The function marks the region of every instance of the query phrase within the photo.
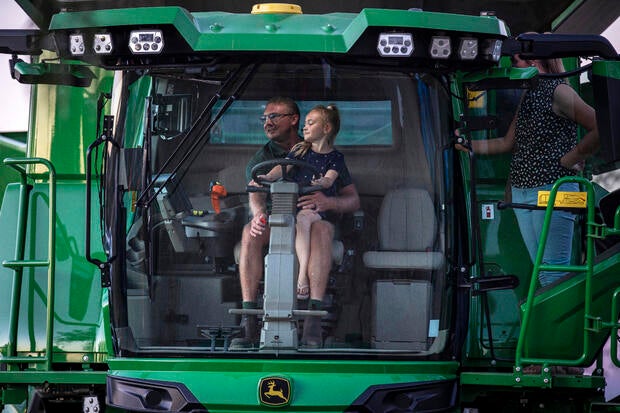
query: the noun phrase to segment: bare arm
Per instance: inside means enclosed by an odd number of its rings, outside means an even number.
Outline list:
[[[263,175],[259,175],[257,176],[268,181],[274,181],[282,177],[282,167],[278,165],[274,167],[267,174]],[[287,171],[291,169],[291,165],[287,166]]]
[[[328,188],[332,186],[337,178],[339,173],[335,170],[331,169],[325,173],[325,175],[318,179],[312,180],[311,184],[314,185],[318,185],[324,188]]]
[[[250,231],[251,236],[256,237],[260,235],[265,231],[267,224],[266,201],[266,193],[250,192],[248,196],[249,198],[249,206],[252,214],[252,218],[249,223]],[[259,186],[254,181],[250,181],[249,185],[254,186]]]
[[[267,206],[266,197],[265,193],[250,192],[249,195],[249,206],[253,217],[258,217],[262,215],[266,215]],[[282,167],[278,165],[270,170],[267,174],[263,175],[258,175],[258,177],[268,181],[274,181],[282,177]],[[260,185],[253,180],[248,183],[249,186],[255,186],[259,187]],[[290,170],[291,166],[290,165],[286,167]]]
[[[507,131],[504,137],[500,137],[487,140],[480,140],[472,141],[472,148],[474,153],[488,155],[511,152],[515,144],[515,133],[517,117],[517,114],[524,96],[524,93],[521,97],[519,104]],[[454,148],[461,151],[467,151],[468,149],[457,143]],[[457,129],[456,135],[459,136]]]
[[[250,211],[255,218],[261,214],[265,214],[267,209],[266,197],[266,193],[252,192],[248,193]],[[252,180],[249,185],[256,186]]]
[[[504,137],[495,138],[486,140],[475,140],[471,142],[473,151],[474,153],[479,154],[490,155],[509,152],[513,149],[515,141],[515,135],[516,115],[512,121]],[[467,151],[467,148],[462,145],[456,143],[455,148],[461,151]],[[456,135],[460,136],[457,129]]]
[[[350,184],[340,189],[338,197],[331,197],[333,204],[330,209],[340,213],[353,212],[360,209],[360,200],[359,195],[356,188],[354,184]]]
[[[556,114],[572,120],[583,127],[586,131],[586,133],[577,145],[562,157],[560,161],[562,165],[567,168],[571,168],[583,161],[597,151],[600,146],[599,136],[596,121],[596,115],[594,109],[583,101],[575,91],[569,86],[565,84],[561,84],[555,89],[553,103],[553,109]]]

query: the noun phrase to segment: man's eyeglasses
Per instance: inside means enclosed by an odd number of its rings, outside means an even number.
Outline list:
[[[260,116],[260,121],[264,123],[268,120],[273,121],[271,122],[277,123],[281,117],[294,115],[293,113],[283,114],[275,113],[271,113],[269,114]]]

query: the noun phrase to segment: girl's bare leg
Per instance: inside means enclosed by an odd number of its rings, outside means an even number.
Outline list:
[[[308,269],[308,264],[310,253],[310,230],[312,223],[321,220],[321,218],[319,214],[313,211],[307,210],[302,210],[297,214],[296,233],[296,251],[299,263],[299,272],[297,284],[297,291],[298,299],[307,299],[309,296]]]

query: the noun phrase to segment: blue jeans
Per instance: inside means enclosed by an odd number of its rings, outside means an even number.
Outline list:
[[[562,265],[571,263],[574,226],[576,215],[566,211],[553,211],[542,263],[550,265]],[[544,220],[545,210],[531,210],[514,208],[514,210],[523,239],[533,264],[535,261]],[[538,190],[551,190],[553,184],[533,188],[520,188],[512,187],[512,202],[537,205]],[[566,272],[541,271],[538,278],[541,285],[546,286],[564,276]],[[563,185],[559,190],[566,191],[579,191],[578,183],[569,183]]]

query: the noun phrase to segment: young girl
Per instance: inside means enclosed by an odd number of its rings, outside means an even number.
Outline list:
[[[338,111],[335,105],[317,105],[306,116],[303,130],[304,140],[293,147],[286,158],[302,160],[314,166],[321,173],[319,177],[313,176],[313,172],[305,168],[299,168],[293,178],[302,186],[317,185],[323,188],[322,192],[328,196],[336,196],[336,188],[334,183],[345,167],[344,155],[335,149],[333,144],[340,127],[340,119]],[[308,263],[310,251],[310,230],[312,223],[324,219],[331,219],[325,212],[318,212],[310,208],[304,208],[297,213],[296,234],[296,250],[299,262],[299,270],[297,292],[298,299],[305,299],[309,298],[308,269]],[[267,180],[275,180],[281,176],[281,167],[275,167],[267,174],[261,177]]]

